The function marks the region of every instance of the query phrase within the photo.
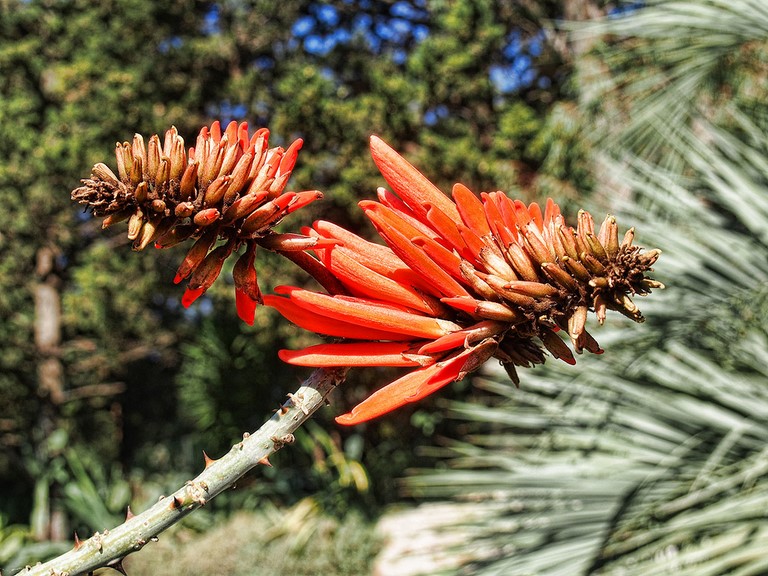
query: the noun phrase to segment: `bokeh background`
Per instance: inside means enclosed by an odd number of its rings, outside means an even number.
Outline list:
[[[616,317],[594,333],[607,352],[569,367],[552,362],[522,374],[518,391],[493,367],[429,400],[367,425],[341,429],[331,418],[391,377],[387,370],[357,370],[269,469],[260,469],[126,562],[130,574],[493,574],[518,575],[768,574],[768,258],[768,6],[761,0],[695,0],[631,2],[591,0],[271,0],[173,1],[0,0],[0,566],[8,573],[71,548],[74,530],[83,537],[120,523],[129,504],[136,513],[201,470],[203,449],[214,458],[266,419],[306,373],[279,363],[275,351],[316,341],[263,308],[252,328],[237,320],[227,272],[189,311],[180,306],[181,289],[170,282],[185,248],[133,253],[120,225],[107,229],[71,204],[69,193],[99,160],[113,166],[114,142],[162,132],[174,124],[189,143],[203,124],[235,119],[270,128],[272,146],[303,137],[304,143],[289,189],[323,189],[326,198],[286,220],[282,230],[295,230],[321,216],[373,237],[356,205],[382,185],[366,150],[369,134],[381,135],[443,189],[460,180],[476,192],[500,189],[528,201],[553,197],[572,218],[580,207],[617,214],[622,228],[635,225],[641,245],[663,249],[656,276],[668,290],[639,303],[648,319],[641,327]],[[308,282],[279,257],[259,254],[261,288]]]

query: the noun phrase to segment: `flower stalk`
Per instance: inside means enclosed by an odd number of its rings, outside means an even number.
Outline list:
[[[293,441],[293,433],[321,407],[332,390],[344,380],[347,369],[319,369],[314,371],[265,424],[252,434],[244,433],[242,441],[234,445],[226,455],[214,461],[205,454],[205,469],[196,477],[140,514],[134,516],[129,510],[125,522],[115,528],[96,533],[87,540],[79,540],[76,534],[74,549],[45,563],[26,567],[17,574],[25,576],[73,576],[90,573],[97,568],[108,566],[125,573],[122,563],[125,556],[142,548],[149,542],[155,541],[160,533],[205,504],[220,493],[234,485],[236,481],[257,465],[269,465],[269,456]]]

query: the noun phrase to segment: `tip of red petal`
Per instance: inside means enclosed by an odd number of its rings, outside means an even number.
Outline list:
[[[179,284],[185,277],[178,273],[177,273],[174,278],[173,283],[175,284]]]
[[[181,302],[184,307],[187,308],[193,303],[205,292],[205,288],[201,288],[195,289],[187,288],[182,298]]]
[[[247,324],[252,326],[254,324],[255,316],[255,311],[258,303],[247,295],[242,290],[236,289],[236,307],[239,318]]]
[[[335,422],[341,425],[350,426],[362,423],[367,421],[370,419],[361,419],[358,417],[352,412],[335,417]]]

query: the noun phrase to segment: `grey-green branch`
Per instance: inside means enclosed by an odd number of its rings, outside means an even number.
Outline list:
[[[242,441],[235,444],[227,454],[215,461],[205,456],[205,470],[172,494],[161,499],[150,508],[138,515],[130,514],[123,524],[82,541],[76,539],[74,549],[45,563],[27,567],[18,574],[25,576],[72,576],[89,573],[98,568],[108,566],[123,572],[122,561],[125,556],[142,548],[149,542],[155,540],[160,533],[209,501],[215,496],[234,485],[236,481],[257,465],[269,463],[268,457],[287,444],[293,442],[293,432],[309,419],[316,410],[323,406],[329,393],[344,380],[347,369],[319,369],[313,372],[265,424],[252,434],[244,434]]]

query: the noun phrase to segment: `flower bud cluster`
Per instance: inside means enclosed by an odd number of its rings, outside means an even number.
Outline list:
[[[174,126],[166,131],[163,141],[155,134],[147,142],[137,133],[131,142],[116,143],[117,174],[102,162],[94,165],[90,178],[82,180],[82,186],[72,191],[72,199],[87,206],[96,216],[104,217],[103,228],[127,219],[128,235],[136,251],[153,244],[159,248],[166,248],[192,238],[194,243],[177,271],[175,283],[189,278],[189,285],[182,302],[187,306],[212,285],[227,258],[244,245],[245,251],[234,268],[239,313],[251,324],[256,303],[260,300],[253,263],[257,244],[267,236],[275,236],[271,230],[284,216],[321,197],[320,191],[284,192],[302,144],[302,139],[295,140],[287,149],[268,146],[269,130],[262,128],[249,137],[247,124],[232,121],[223,132],[218,121],[200,130],[194,145],[187,151],[183,140]],[[271,246],[279,245],[279,240],[270,238]]]

